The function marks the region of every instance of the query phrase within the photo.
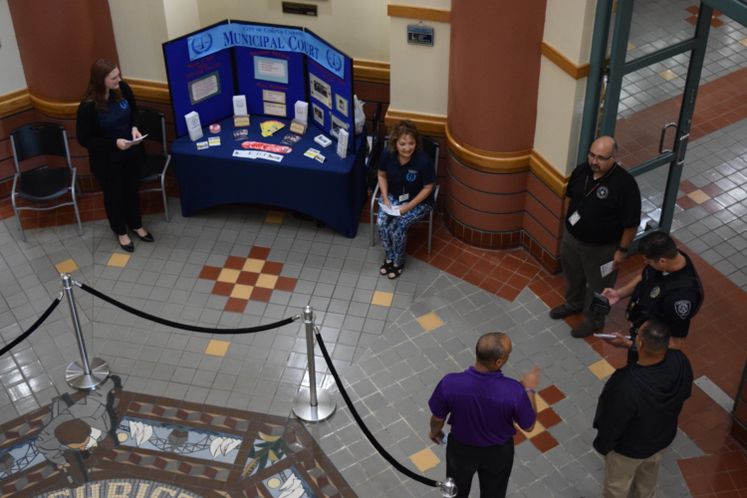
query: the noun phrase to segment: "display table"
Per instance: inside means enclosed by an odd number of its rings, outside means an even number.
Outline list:
[[[235,203],[250,203],[276,206],[296,211],[311,216],[350,238],[355,237],[366,193],[364,135],[356,137],[356,153],[349,153],[347,159],[340,159],[336,153],[336,142],[324,149],[312,139],[321,132],[311,125],[301,140],[290,146],[293,150],[279,162],[256,159],[233,158],[233,150],[243,150],[240,145],[243,140],[235,140],[233,134],[233,118],[221,121],[221,132],[216,135],[204,128],[202,142],[213,136],[220,136],[221,144],[201,150],[186,135],[173,142],[171,151],[180,192],[182,215],[189,216],[202,209],[212,206]],[[247,140],[277,144],[290,132],[288,125],[269,137],[261,137],[259,123],[275,118],[252,116]],[[319,149],[327,159],[322,163],[303,155],[309,147]],[[289,120],[277,119],[287,124]]]

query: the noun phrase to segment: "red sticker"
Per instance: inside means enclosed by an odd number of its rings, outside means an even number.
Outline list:
[[[210,132],[215,134],[220,133],[221,129],[221,125],[216,123],[215,124],[211,124],[209,127]]]

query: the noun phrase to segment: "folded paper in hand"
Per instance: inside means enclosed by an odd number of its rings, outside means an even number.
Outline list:
[[[149,134],[145,134],[143,135],[142,135],[138,138],[137,139],[127,140],[128,143],[132,145],[135,145],[143,141],[148,135]]]
[[[389,206],[385,204],[384,204],[382,200],[379,200],[379,208],[387,214],[393,216],[401,216],[401,214],[398,206]]]

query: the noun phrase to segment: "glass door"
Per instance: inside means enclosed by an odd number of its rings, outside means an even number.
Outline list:
[[[597,7],[589,80],[579,152],[579,162],[585,159],[586,152],[593,138],[600,135],[613,135],[619,144],[618,161],[637,178],[643,198],[643,215],[639,234],[656,229],[670,230],[692,121],[692,117],[708,38],[713,8],[704,3],[693,13],[691,23],[673,23],[669,29],[662,19],[673,14],[670,9],[655,2],[627,0],[599,0]]]

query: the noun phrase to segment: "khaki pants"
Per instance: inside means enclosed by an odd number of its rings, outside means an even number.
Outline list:
[[[637,459],[624,456],[611,450],[605,457],[605,475],[603,493],[603,498],[627,498],[629,494],[633,498],[651,498],[655,496],[656,483],[662,452],[660,451],[645,459]]]

